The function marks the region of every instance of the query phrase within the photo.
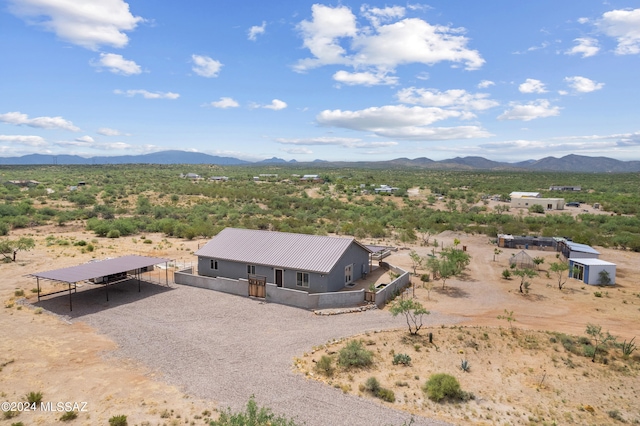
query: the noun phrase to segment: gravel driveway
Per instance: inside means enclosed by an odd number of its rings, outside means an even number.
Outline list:
[[[275,413],[294,417],[310,426],[319,425],[400,425],[412,418],[407,413],[387,408],[374,400],[346,394],[293,372],[293,357],[300,356],[314,346],[334,339],[367,331],[404,326],[403,318],[394,318],[387,312],[372,310],[360,313],[326,316],[318,316],[308,311],[193,287],[174,285],[171,289],[143,282],[140,294],[136,284],[114,285],[109,290],[110,302],[106,302],[103,292],[83,291],[74,295],[74,311],[70,315],[73,321],[84,321],[116,341],[120,348],[117,355],[134,359],[161,373],[166,381],[182,388],[189,395],[217,402],[220,407],[242,408],[253,393],[259,405],[269,406]],[[39,306],[62,315],[68,315],[68,299],[62,296],[39,302]],[[431,324],[454,323],[456,319],[433,312],[425,319]],[[414,425],[438,425],[444,423],[416,417]]]

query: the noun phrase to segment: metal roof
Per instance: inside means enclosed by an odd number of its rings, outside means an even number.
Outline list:
[[[142,268],[162,263],[170,262],[169,259],[131,255],[121,257],[91,262],[77,266],[29,274],[30,276],[69,283],[74,283]]]
[[[569,241],[565,241],[565,244],[569,247],[571,251],[587,253],[597,254],[601,254],[590,246],[583,244],[576,243]]]
[[[244,263],[255,265],[262,265],[321,273],[325,274],[329,273],[348,248],[354,243],[367,252],[371,251],[353,238],[348,238],[299,234],[270,231],[252,230],[232,228],[226,228],[195,253],[198,256]]]
[[[614,266],[617,264],[599,259],[589,258],[570,258],[569,260],[575,263],[578,263],[584,265],[594,266],[598,265],[609,266]]]

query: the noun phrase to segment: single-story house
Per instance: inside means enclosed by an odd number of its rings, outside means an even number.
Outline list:
[[[509,194],[510,198],[540,198],[541,194],[538,192],[526,192],[514,191]]]
[[[553,185],[549,187],[549,191],[581,191],[581,186],[557,186]]]
[[[597,250],[588,245],[576,243],[572,241],[569,241],[563,238],[557,238],[557,251],[561,252],[565,259],[575,259],[579,258],[582,259],[589,258],[598,259],[600,254]]]
[[[226,228],[195,253],[198,258],[198,275],[236,279],[246,279],[263,276],[267,282],[282,287],[316,293],[336,292],[370,272],[370,249],[351,238],[298,234],[281,232],[230,228]]]
[[[547,198],[525,197],[512,197],[510,206],[516,208],[526,208],[530,207],[534,205],[541,205],[544,209],[549,210],[564,210],[565,202],[564,198]]]
[[[375,193],[392,193],[396,192],[399,188],[386,185],[380,185],[380,187],[376,188],[374,188]]]
[[[569,277],[577,279],[589,285],[615,285],[616,271],[616,264],[599,259],[591,258],[569,258]]]

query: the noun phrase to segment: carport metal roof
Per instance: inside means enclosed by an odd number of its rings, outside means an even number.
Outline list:
[[[170,261],[169,259],[131,255],[121,257],[90,262],[82,265],[47,271],[29,274],[29,276],[69,283],[73,283],[125,272],[131,271],[162,263],[166,263]]]

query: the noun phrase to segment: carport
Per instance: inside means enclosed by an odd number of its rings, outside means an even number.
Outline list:
[[[131,255],[116,258],[94,261],[81,265],[36,273],[27,274],[36,278],[37,284],[38,302],[42,297],[69,291],[69,309],[72,311],[72,293],[77,292],[77,283],[82,282],[104,285],[107,302],[109,299],[107,286],[134,279],[138,281],[138,289],[140,293],[140,278],[142,273],[147,272],[149,268],[159,264],[165,263],[165,284],[169,287],[168,272],[168,265],[169,259]],[[68,284],[68,289],[41,294],[40,289],[40,279],[62,282]]]

